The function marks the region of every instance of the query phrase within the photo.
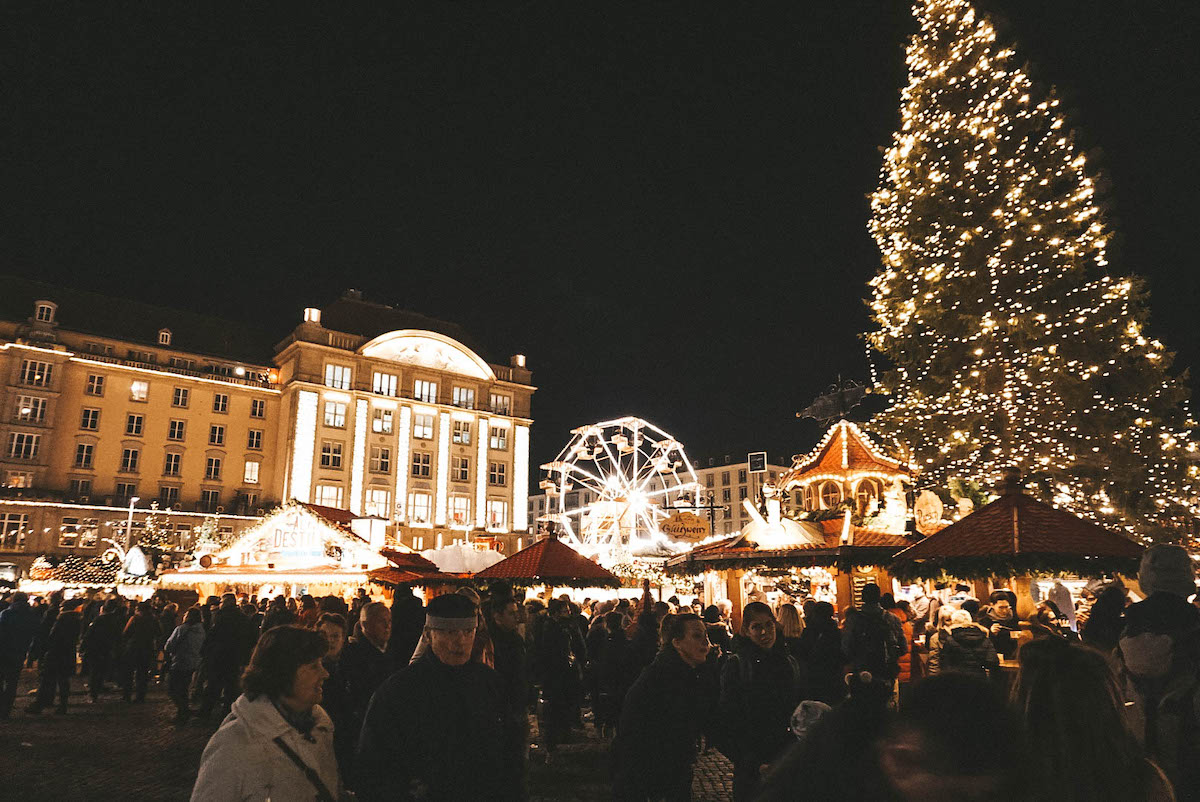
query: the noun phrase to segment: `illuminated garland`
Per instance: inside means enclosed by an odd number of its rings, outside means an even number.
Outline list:
[[[893,368],[875,380],[894,402],[871,422],[879,431],[911,446],[924,485],[945,487],[954,478],[992,486],[1003,466],[1017,464],[1031,481],[1033,494],[1100,523],[1146,537],[1186,528],[1196,520],[1199,471],[1187,389],[1169,373],[1172,354],[1144,332],[1148,314],[1142,279],[1111,274],[1108,268],[1109,227],[1096,197],[1097,185],[1053,92],[1033,85],[1009,47],[998,44],[993,26],[964,0],[917,0],[913,10],[921,28],[906,50],[910,84],[902,90],[901,124],[885,157],[869,227],[883,255],[883,268],[871,282],[873,329],[866,340]]]

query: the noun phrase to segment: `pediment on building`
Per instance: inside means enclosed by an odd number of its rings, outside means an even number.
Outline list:
[[[496,377],[489,365],[478,355],[461,343],[445,335],[430,331],[408,329],[389,332],[373,339],[362,346],[358,352],[364,356],[460,374],[492,382]]]

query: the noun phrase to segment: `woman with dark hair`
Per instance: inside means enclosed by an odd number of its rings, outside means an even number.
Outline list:
[[[1156,765],[1148,760],[1122,716],[1124,702],[1105,656],[1059,637],[1047,637],[1024,644],[1018,653],[1020,666],[1011,696],[1012,708],[1019,718],[1033,748],[1028,769],[1032,773],[1029,800],[1140,800],[1163,802],[1175,799],[1170,783]]]
[[[1106,653],[1111,653],[1117,646],[1124,621],[1123,615],[1127,602],[1127,591],[1122,585],[1113,584],[1106,587],[1099,593],[1091,607],[1086,622],[1081,629],[1081,636],[1084,643]]]
[[[710,646],[703,621],[692,612],[667,617],[663,631],[664,645],[651,664],[641,673],[628,692],[613,745],[614,768],[613,797],[623,802],[666,799],[672,802],[691,799],[692,772],[700,734],[706,729],[708,711],[712,710],[711,685],[704,676]]]
[[[1067,636],[1061,628],[1062,618],[1056,606],[1051,601],[1044,601],[1039,604],[1030,619],[1032,636],[1034,640],[1050,638],[1067,640]]]
[[[703,610],[703,619],[706,625],[709,641],[716,650],[719,657],[732,649],[732,637],[728,628],[722,619],[720,608],[715,605],[710,605]]]
[[[231,712],[206,745],[191,800],[222,800],[313,799],[330,802],[339,798],[339,775],[332,742],[333,724],[319,704],[322,698],[322,685],[328,674],[322,662],[329,646],[325,637],[314,630],[287,625],[267,629],[260,638],[242,678],[244,693],[234,702]]]
[[[829,602],[815,602],[807,606],[805,627],[798,640],[798,650],[801,656],[800,661],[809,686],[807,697],[831,705],[839,703],[846,695],[844,676],[845,659],[841,646],[841,634],[834,616],[834,608]]]
[[[721,670],[718,712],[720,724],[720,745],[734,765],[733,789],[735,800],[752,799],[758,791],[762,768],[776,759],[794,739],[789,730],[791,715],[801,699],[801,673],[797,661],[785,652],[777,637],[777,623],[770,607],[762,602],[750,602],[743,610],[740,635],[735,653],[728,658]]]

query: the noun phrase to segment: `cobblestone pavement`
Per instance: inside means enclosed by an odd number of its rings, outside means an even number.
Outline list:
[[[25,670],[15,709],[9,719],[0,720],[0,800],[75,802],[126,800],[141,802],[171,802],[188,799],[202,751],[218,722],[193,722],[181,727],[172,724],[174,709],[166,698],[165,685],[152,684],[145,704],[123,703],[117,690],[102,694],[97,704],[90,704],[81,678],[74,677],[68,713],[59,716],[48,709],[37,717],[24,712],[32,698],[25,694],[37,680],[34,672]],[[589,724],[582,732],[575,731],[571,742],[560,747],[548,764],[537,747],[531,751],[529,782],[531,801],[572,800],[587,802],[610,799],[608,745]],[[732,799],[731,766],[719,753],[710,750],[698,760],[693,788],[695,802],[722,802]]]

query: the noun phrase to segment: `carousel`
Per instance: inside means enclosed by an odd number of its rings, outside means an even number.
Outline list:
[[[916,472],[911,466],[884,453],[857,425],[843,419],[832,426],[811,453],[795,456],[792,468],[780,476],[777,485],[765,484],[761,510],[748,499],[743,502],[753,521],[733,537],[706,541],[666,562],[667,574],[691,578],[707,605],[726,598],[732,603],[736,622],[745,603],[758,600],[774,605],[785,598],[829,601],[838,608],[857,603],[861,588],[872,581],[885,590],[893,590],[893,580],[886,567],[897,553],[915,542],[906,529],[911,516],[906,501],[908,486]],[[781,498],[795,489],[801,489],[804,509],[795,519],[783,516]]]

